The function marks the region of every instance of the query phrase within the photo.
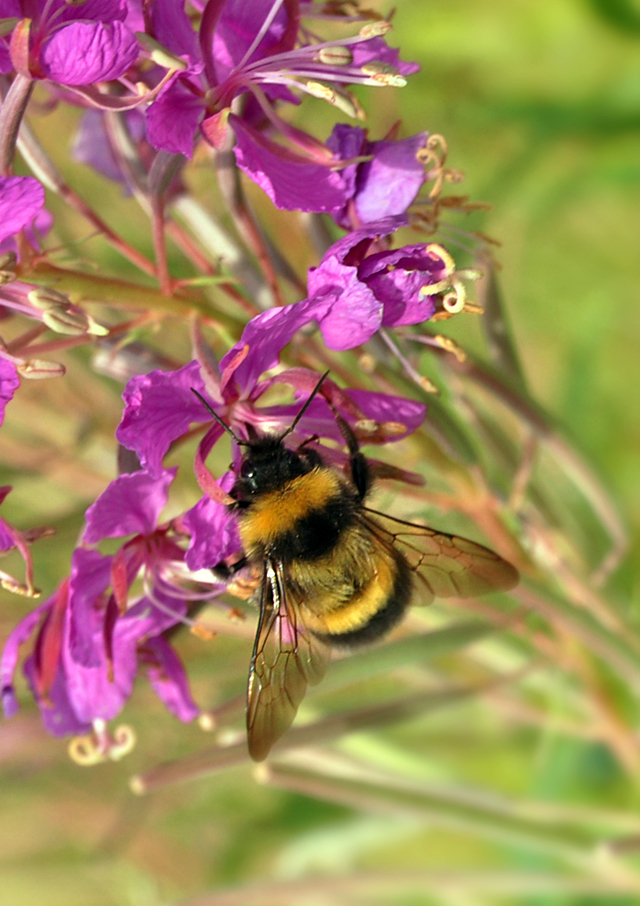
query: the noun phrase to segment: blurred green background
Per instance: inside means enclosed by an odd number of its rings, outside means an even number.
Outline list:
[[[431,0],[421,3],[398,0],[391,42],[423,67],[405,89],[360,94],[376,139],[401,117],[404,136],[425,129],[448,138],[449,164],[467,174],[460,190],[493,209],[472,222],[499,241],[500,284],[533,395],[552,413],[610,487],[630,530],[631,551],[610,583],[611,592],[635,626],[640,618],[639,552],[640,502],[640,254],[640,4],[631,0]],[[242,767],[136,798],[127,789],[130,775],[210,743],[199,727],[184,727],[168,716],[143,683],[123,718],[136,727],[139,743],[124,762],[84,770],[68,761],[64,743],[47,737],[21,686],[24,710],[0,728],[0,906],[43,904],[50,906],[154,906],[161,903],[385,903],[415,906],[434,903],[601,904],[639,900],[598,889],[511,893],[430,885],[420,872],[512,871],[524,878],[557,866],[556,856],[546,848],[403,812],[379,814],[257,784],[250,768]],[[342,753],[367,755],[398,775],[566,806],[627,812],[632,835],[638,800],[636,780],[601,743],[560,733],[555,725],[554,673],[548,669],[539,694],[549,722],[543,730],[515,718],[508,734],[498,715],[471,702],[370,735],[355,736],[340,745]],[[8,410],[1,482],[16,485],[2,513],[20,525],[52,521],[59,535],[37,549],[38,582],[48,594],[65,571],[84,508],[113,476],[112,431],[119,418],[118,390],[71,364],[64,386],[43,382]],[[221,639],[215,650],[190,637],[181,642],[198,701],[206,707],[243,691],[250,631],[240,628],[237,639]],[[377,677],[348,690],[341,705],[374,703],[393,680]],[[0,628],[3,639],[24,610],[24,603],[3,593]],[[252,883],[258,886],[229,898],[197,899],[203,892]],[[455,325],[450,333],[481,349],[477,328]],[[376,871],[398,872],[397,889],[375,884]],[[300,122],[312,122],[320,102],[307,101]],[[117,192],[96,180],[93,192]],[[73,448],[81,453],[73,464],[65,454]],[[344,876],[357,879],[353,887],[339,885]]]

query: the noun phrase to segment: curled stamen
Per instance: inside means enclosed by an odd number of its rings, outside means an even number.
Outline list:
[[[116,761],[121,759],[131,752],[135,745],[136,741],[134,730],[128,725],[121,725],[114,730],[113,734],[109,734],[105,720],[95,719],[93,732],[84,736],[74,737],[70,742],[68,748],[69,756],[76,764],[87,767],[106,762],[107,760]]]

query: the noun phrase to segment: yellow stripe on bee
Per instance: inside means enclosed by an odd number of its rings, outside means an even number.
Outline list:
[[[245,550],[249,552],[256,547],[264,545],[269,539],[273,539],[292,529],[298,520],[315,510],[321,510],[329,500],[342,491],[342,485],[338,474],[329,469],[319,468],[288,482],[278,489],[257,498],[249,509],[240,518],[239,529],[241,540]]]
[[[315,602],[312,598],[305,602],[304,611],[304,622],[310,629],[320,633],[338,636],[365,626],[376,614],[385,607],[392,595],[398,571],[396,562],[389,554],[380,552],[375,562],[375,571],[367,584],[345,602],[331,608],[330,598]]]

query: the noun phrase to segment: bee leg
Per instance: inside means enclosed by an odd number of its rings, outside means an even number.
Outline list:
[[[371,471],[367,459],[360,451],[358,442],[355,434],[349,424],[334,410],[334,414],[339,428],[344,438],[348,448],[350,456],[351,476],[360,500],[364,500],[371,488],[372,482]]]
[[[229,580],[248,564],[248,560],[246,556],[242,556],[241,558],[231,563],[223,561],[211,567],[210,568],[215,577],[224,582]]]

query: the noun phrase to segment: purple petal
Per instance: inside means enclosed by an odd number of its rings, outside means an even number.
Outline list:
[[[60,665],[48,695],[50,704],[46,704],[39,699],[37,688],[35,664],[33,655],[25,662],[24,671],[34,696],[40,708],[43,723],[47,731],[57,737],[88,733],[91,729],[91,723],[78,717],[68,694],[68,685],[63,666]]]
[[[147,139],[153,147],[173,153],[185,155],[188,159],[192,159],[197,128],[205,112],[204,100],[188,88],[184,79],[177,77],[174,81],[160,94],[147,110],[146,117]]]
[[[251,129],[235,115],[230,118],[237,139],[234,149],[238,165],[268,196],[277,208],[287,210],[298,210],[304,212],[329,213],[340,210],[348,200],[345,185],[340,173],[323,164],[317,164],[268,139],[256,130]]]
[[[78,548],[73,552],[69,591],[69,655],[76,662],[87,667],[93,667],[100,664],[104,645],[102,637],[102,610],[96,607],[97,600],[110,585],[112,557],[104,557],[99,552]]]
[[[84,543],[94,544],[105,538],[122,537],[134,534],[148,535],[154,531],[160,513],[166,505],[169,487],[177,472],[176,467],[165,471],[155,477],[145,470],[122,475],[112,482],[108,487],[88,509],[86,513],[87,526],[83,538]]]
[[[354,389],[348,391],[348,394],[359,407],[365,416],[377,422],[396,422],[404,424],[408,433],[415,431],[423,422],[427,407],[421,403],[405,398],[363,390]],[[389,437],[389,442],[402,439],[403,435],[396,437]]]
[[[131,694],[138,666],[138,646],[166,628],[175,624],[184,611],[184,602],[173,602],[164,596],[162,604],[176,612],[173,617],[153,606],[147,598],[143,599],[116,621],[113,639],[113,669],[111,675],[107,665],[103,633],[99,631],[95,633],[94,648],[99,661],[93,666],[82,665],[72,658],[68,646],[63,649],[66,689],[74,712],[80,720],[91,721],[97,718],[110,720],[117,715]]]
[[[155,692],[170,712],[184,722],[188,722],[196,718],[200,711],[191,696],[186,675],[182,664],[178,656],[167,641],[162,636],[146,641],[142,654],[146,661],[148,657],[150,661],[147,671],[150,681]]]
[[[154,38],[174,54],[184,57],[192,65],[201,61],[201,55],[196,35],[191,22],[184,9],[184,0],[155,0],[151,9],[151,18]]]
[[[322,314],[326,310],[322,303],[313,303],[306,300],[294,304],[268,310],[254,317],[244,329],[241,340],[224,356],[220,364],[221,372],[241,350],[248,346],[248,353],[236,369],[233,376],[234,381],[239,390],[241,397],[246,398],[255,386],[262,373],[278,364],[281,350],[288,344],[298,329],[314,320],[317,314]]]
[[[83,115],[73,143],[72,154],[75,159],[86,165],[91,167],[110,180],[126,184],[127,180],[120,165],[113,152],[105,126],[105,117],[104,112],[96,110],[87,110]],[[135,110],[125,112],[126,124],[131,139],[137,143],[145,136],[144,120],[140,112]]]
[[[44,189],[38,181],[31,177],[0,177],[0,242],[14,235],[31,223],[43,206],[45,199]]]
[[[215,26],[212,51],[213,63],[218,83],[224,80],[237,65],[243,60],[274,4],[273,0],[217,0],[215,5],[220,8],[219,18]],[[291,9],[293,5],[283,3],[249,60],[255,61],[275,52],[282,52],[293,48],[297,30],[297,21],[291,21],[287,9]]]
[[[339,351],[349,349],[367,342],[380,327],[384,308],[367,285],[359,279],[357,269],[343,265],[333,257],[324,259],[319,267],[310,272],[308,281],[310,298],[326,307],[325,313],[316,317],[326,345],[330,349]]]
[[[371,143],[367,150],[374,155],[372,160],[364,163],[359,167],[356,200],[356,209],[360,220],[363,224],[377,221],[388,216],[405,214],[409,206],[413,202],[425,180],[424,165],[418,159],[417,155],[424,147],[428,133],[421,133],[410,138],[394,142],[383,141]]]
[[[367,41],[352,45],[351,49],[354,57],[353,65],[359,67],[371,62],[382,62],[395,68],[401,75],[406,76],[414,73],[420,70],[420,64],[413,62],[404,62],[399,59],[399,51],[387,45],[383,37],[376,37]]]
[[[126,404],[122,420],[116,432],[117,439],[123,446],[136,452],[142,465],[156,476],[162,473],[162,460],[172,442],[186,433],[192,422],[202,422],[210,419],[210,415],[191,391],[192,387],[205,395],[205,391],[198,362],[194,361],[174,372],[154,371],[146,375],[136,376],[129,381],[122,396]]]
[[[82,4],[74,5],[70,4],[64,0],[53,0],[47,7],[50,19],[55,12],[55,24],[58,25],[62,22],[72,22],[78,20],[82,20],[94,22],[111,23],[115,21],[122,21],[126,18],[128,10],[128,0],[86,0]]]
[[[232,554],[241,552],[242,548],[238,534],[236,516],[227,506],[220,504],[205,496],[191,509],[185,514],[182,520],[184,527],[191,536],[190,544],[185,559],[188,568],[193,571],[214,567]],[[236,476],[228,472],[217,484],[226,491],[230,490]]]
[[[112,24],[73,22],[56,32],[43,44],[40,54],[40,65],[44,77],[63,85],[87,85],[99,81],[106,81],[119,78],[136,62],[139,50],[137,39],[122,22],[117,21]]]
[[[5,717],[10,718],[19,709],[13,686],[13,680],[18,660],[20,646],[26,642],[34,632],[42,617],[53,605],[54,597],[51,597],[25,616],[12,631],[6,640],[0,661],[0,682],[3,708]]]
[[[0,425],[2,425],[6,406],[11,400],[20,383],[15,365],[6,359],[0,358]]]

